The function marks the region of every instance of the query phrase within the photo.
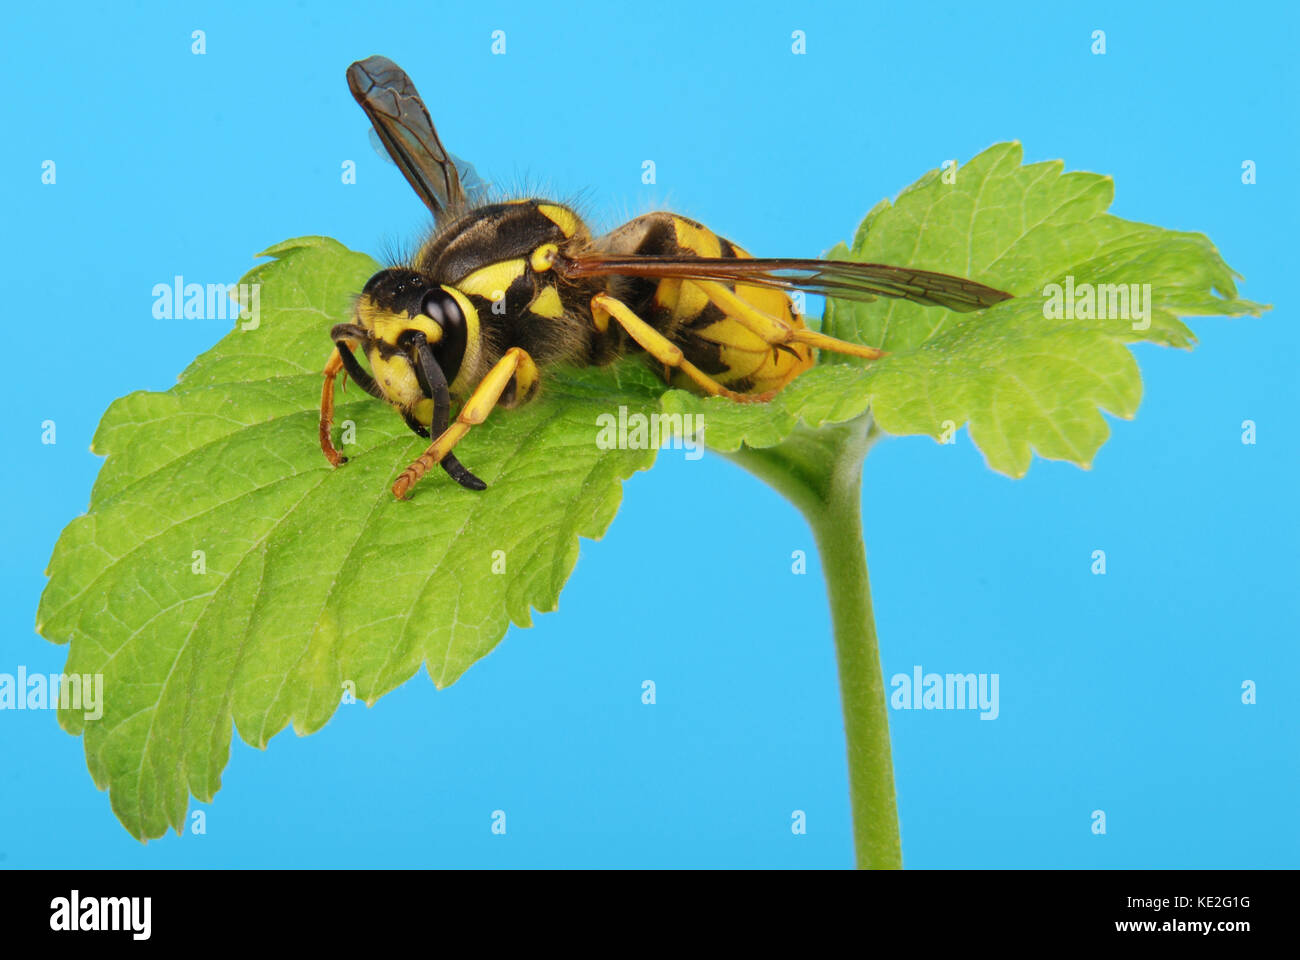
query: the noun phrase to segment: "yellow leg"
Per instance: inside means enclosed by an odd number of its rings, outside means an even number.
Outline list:
[[[885,351],[872,347],[847,342],[807,329],[792,326],[783,320],[760,310],[738,296],[724,285],[714,281],[692,280],[720,310],[772,345],[799,342],[820,349],[870,359],[876,359],[885,355]]]
[[[538,379],[538,370],[528,353],[519,347],[512,347],[490,370],[463,405],[455,421],[413,462],[406,468],[393,485],[393,494],[400,499],[407,499],[407,491],[431,468],[442,461],[473,426],[483,423],[514,377],[518,397],[526,397]]]
[[[602,333],[607,331],[611,316],[654,359],[665,365],[665,371],[673,367],[683,372],[709,395],[720,396],[739,402],[763,402],[772,398],[774,392],[759,394],[743,394],[727,389],[684,358],[680,348],[634,313],[627,305],[606,293],[601,293],[592,298],[591,307],[596,329]]]
[[[335,348],[323,372],[324,380],[321,399],[319,433],[320,445],[325,456],[332,466],[337,467],[348,459],[332,444],[331,431],[334,407],[334,392],[335,378],[341,374],[346,383],[346,372],[342,370],[343,363],[339,350]]]

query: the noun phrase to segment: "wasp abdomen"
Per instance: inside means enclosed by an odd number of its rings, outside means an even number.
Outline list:
[[[690,280],[621,277],[613,291],[636,312],[679,347],[687,360],[730,390],[744,394],[758,394],[776,391],[813,365],[812,348],[798,343],[775,347],[712,303],[702,287]],[[637,218],[600,239],[598,244],[603,254],[749,259],[747,252],[694,220],[666,212],[656,212]],[[798,328],[805,326],[784,292],[773,288],[732,283],[729,287],[744,301],[767,314]]]

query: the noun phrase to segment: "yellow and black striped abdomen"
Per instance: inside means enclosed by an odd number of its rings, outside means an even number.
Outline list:
[[[686,359],[721,384],[738,393],[759,394],[777,390],[814,365],[813,349],[799,342],[774,347],[720,309],[696,282],[674,279],[652,280],[627,278],[619,294],[632,309],[681,348]],[[694,221],[665,211],[641,216],[600,239],[602,253],[632,255],[749,258],[749,253]],[[805,325],[783,290],[737,283],[730,286],[738,297],[760,310],[799,329]]]

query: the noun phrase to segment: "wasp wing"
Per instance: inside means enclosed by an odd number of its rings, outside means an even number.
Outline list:
[[[480,177],[473,165],[454,154],[448,153],[449,158],[454,164],[460,179],[467,204],[472,207],[485,203],[490,192],[491,184]],[[372,147],[386,164],[395,165],[383,141],[373,127],[368,131]]]
[[[718,281],[804,291],[833,298],[868,301],[883,296],[964,312],[982,309],[1011,298],[1010,294],[964,278],[935,272],[882,264],[804,259],[750,258],[703,258],[676,256],[610,256],[595,255],[567,260],[556,266],[565,276],[576,277],[615,275],[646,278]]]
[[[409,76],[390,60],[379,55],[352,64],[347,71],[348,85],[354,97],[370,119],[376,132],[391,158],[426,205],[439,220],[463,211],[468,204],[455,161],[442,145],[426,108]]]

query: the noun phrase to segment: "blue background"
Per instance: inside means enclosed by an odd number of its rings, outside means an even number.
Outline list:
[[[950,157],[966,159],[998,140],[1021,139],[1027,159],[1114,175],[1117,215],[1209,235],[1247,280],[1242,295],[1276,305],[1263,319],[1194,319],[1195,352],[1137,347],[1147,392],[1135,422],[1119,422],[1091,471],[1038,460],[1022,482],[991,473],[963,430],[954,447],[919,438],[885,440],[869,456],[863,498],[884,671],[999,672],[1002,715],[984,723],[972,711],[891,713],[905,860],[908,866],[1297,866],[1297,753],[1297,332],[1292,320],[1296,217],[1295,11],[1287,4],[1232,12],[1192,3],[1142,10],[1129,3],[1049,6],[744,3],[737,13],[702,4],[480,4],[305,4],[180,10],[147,4],[19,6],[6,12],[7,146],[1,157],[9,337],[0,670],[59,671],[67,653],[32,631],[46,560],[60,529],[84,508],[100,461],[87,450],[102,410],[125,392],[168,388],[191,359],[226,333],[225,321],[154,321],[151,288],[178,273],[198,282],[233,281],[273,242],[318,233],[376,254],[422,229],[424,211],[396,170],[375,155],[343,77],[351,60],[382,52],[411,71],[447,143],[489,179],[584,196],[600,226],[661,205],[700,219],[760,255],[815,256],[848,236],[871,206]],[[516,631],[451,689],[437,693],[423,672],[373,707],[347,706],[316,736],[279,735],[264,754],[238,741],[207,819],[207,833],[138,844],[119,825],[86,771],[82,747],[45,712],[0,713],[0,866],[849,866],[852,856],[842,728],[824,592],[808,529],[791,506],[727,461],[670,453],[626,485],[622,510],[603,541],[587,543],[557,612]],[[642,578],[647,600],[629,610],[615,584]],[[358,185],[340,185],[342,160],[358,161]],[[792,550],[811,553],[806,577],[791,574]],[[58,445],[40,444],[42,420],[57,421]],[[1258,705],[1240,704],[1242,680],[1258,683]],[[489,832],[495,808],[508,811],[508,835]],[[1090,574],[1092,550],[1107,551],[1107,575]],[[40,184],[44,159],[57,161],[58,185]],[[657,705],[639,702],[643,679],[657,681]],[[808,835],[791,834],[793,809],[807,811]],[[1107,55],[1090,54],[1092,30],[1106,30]],[[191,30],[206,30],[207,55],[191,54]],[[1108,834],[1092,835],[1089,814],[1106,810]],[[507,31],[507,55],[489,53],[494,29]],[[657,162],[657,186],[641,184],[642,160]],[[792,30],[807,32],[807,55],[791,55]],[[1258,444],[1241,444],[1242,420],[1258,423]],[[1244,159],[1258,163],[1258,184],[1240,183]]]

